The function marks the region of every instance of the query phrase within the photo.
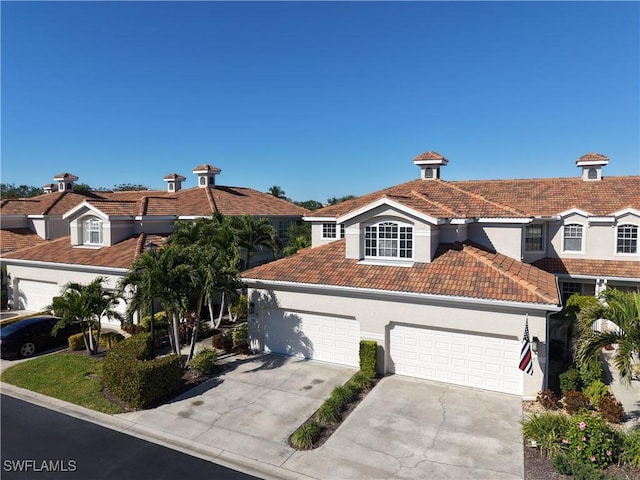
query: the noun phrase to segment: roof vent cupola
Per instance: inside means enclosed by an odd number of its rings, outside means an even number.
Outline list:
[[[54,181],[57,182],[57,190],[60,192],[73,191],[74,186],[74,182],[78,180],[78,177],[72,174],[64,172],[54,176]]]
[[[176,173],[172,173],[167,175],[162,179],[167,183],[167,191],[171,193],[181,190],[182,186],[182,182],[187,179],[183,176]]]
[[[57,191],[58,187],[58,185],[54,183],[50,183],[52,184],[47,184],[42,187],[44,193],[49,194],[54,192]]]
[[[221,173],[221,169],[214,166],[208,164],[204,164],[196,167],[192,170],[193,173],[198,175],[198,187],[203,188],[215,188],[215,176],[220,173]]]
[[[448,161],[446,158],[434,151],[429,151],[416,156],[413,160],[413,164],[420,166],[421,170],[420,178],[424,180],[435,180],[440,178],[440,167],[447,165]]]
[[[609,158],[601,154],[592,152],[581,157],[576,160],[576,166],[582,167],[582,177],[583,181],[598,181],[602,179],[602,167],[608,165]]]

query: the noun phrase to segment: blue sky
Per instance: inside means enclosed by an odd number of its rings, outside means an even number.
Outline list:
[[[419,177],[411,158],[432,149],[450,159],[441,176],[447,180],[578,176],[575,159],[591,150],[611,157],[605,175],[640,175],[640,4],[636,2],[53,2],[4,2],[0,3],[2,35],[2,182],[42,186],[63,170],[74,174],[90,186],[110,188],[119,183],[138,183],[164,189],[163,176],[174,171],[187,177],[184,187],[196,186],[192,168],[208,162],[222,169],[219,184],[251,187],[263,191],[277,184],[294,200],[320,200],[350,194],[359,195]]]

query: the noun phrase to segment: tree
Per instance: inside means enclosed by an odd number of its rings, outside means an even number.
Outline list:
[[[278,250],[278,241],[276,232],[272,224],[269,219],[265,218],[254,219],[251,215],[246,214],[241,217],[233,217],[233,225],[236,231],[236,236],[238,244],[245,252],[245,258],[244,269],[249,268],[251,257],[261,248],[266,248],[272,251],[275,255]]]
[[[357,198],[356,196],[352,195],[346,195],[346,196],[335,198],[337,197],[333,197],[329,199],[328,200],[328,204],[331,205],[335,205],[339,203],[341,203],[345,201]]]
[[[104,291],[103,285],[105,281],[104,277],[97,277],[87,285],[72,282],[67,284],[64,288],[61,296],[55,297],[50,305],[45,308],[61,319],[54,327],[52,333],[55,335],[59,329],[73,323],[77,323],[81,325],[84,341],[88,352],[92,355],[98,353],[101,328],[101,318],[105,317],[109,319],[115,318],[121,320],[121,314],[115,310],[120,296],[116,293]]]
[[[314,200],[309,200],[305,201],[297,201],[293,203],[296,205],[305,208],[312,211],[323,207],[323,205],[321,202]]]
[[[618,371],[623,382],[630,383],[633,375],[633,368],[640,359],[640,293],[635,292],[624,292],[614,289],[607,289],[599,296],[603,303],[582,309],[578,315],[582,334],[578,346],[578,359],[582,362],[598,358],[603,347],[610,344],[617,344],[618,347],[613,358],[613,362]],[[595,333],[592,329],[593,323],[599,319],[606,319],[614,323],[618,328],[614,330],[607,330]]]
[[[300,224],[295,224],[291,226],[287,232],[287,243],[283,250],[283,256],[290,256],[296,253],[297,251],[311,246],[311,224],[307,222],[303,222]]]
[[[44,193],[43,189],[39,187],[24,185],[17,186],[17,188],[14,184],[0,183],[0,196],[2,199],[13,198],[28,198],[40,195]]]
[[[270,194],[277,198],[286,199],[286,195],[285,193],[280,186],[275,185],[271,187],[270,187],[268,191]]]
[[[150,189],[146,186],[141,184],[137,184],[126,183],[122,184],[114,185],[113,191],[146,191]]]

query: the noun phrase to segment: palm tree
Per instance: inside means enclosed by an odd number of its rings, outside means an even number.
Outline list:
[[[241,217],[234,217],[233,224],[237,232],[238,245],[245,250],[245,258],[244,269],[249,268],[251,257],[261,248],[266,248],[270,250],[275,254],[278,250],[278,241],[276,232],[269,219],[265,218],[254,219],[251,215],[246,214]]]
[[[613,360],[623,382],[630,383],[633,375],[633,368],[640,359],[640,293],[624,292],[614,289],[607,289],[599,296],[603,303],[582,310],[578,316],[582,333],[578,348],[578,357],[580,361],[587,361],[598,357],[603,347],[610,344],[618,344]],[[598,332],[593,332],[591,327],[597,319],[607,319],[616,325],[617,329]]]
[[[56,324],[52,332],[55,335],[59,329],[73,323],[77,323],[81,325],[84,342],[88,352],[92,355],[98,353],[101,328],[101,318],[105,317],[109,319],[122,319],[122,315],[115,310],[120,298],[119,294],[105,291],[103,287],[105,277],[97,277],[88,285],[72,282],[65,285],[61,296],[55,297],[50,305],[46,307],[48,311],[59,317],[60,321]]]
[[[277,198],[281,198],[284,199],[286,198],[285,193],[280,186],[275,185],[271,187],[270,187],[268,191],[270,194]]]

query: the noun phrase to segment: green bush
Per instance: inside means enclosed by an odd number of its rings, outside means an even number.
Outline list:
[[[154,314],[154,330],[168,329],[169,322],[167,315],[165,311],[161,311]],[[146,332],[150,332],[150,315],[147,315],[142,318],[140,323]]]
[[[572,457],[565,452],[560,452],[553,457],[553,464],[557,471],[562,474],[573,476],[574,480],[604,480],[607,478],[605,474],[597,468],[591,465],[583,464]]]
[[[230,306],[231,314],[238,319],[246,319],[248,314],[248,299],[246,295],[242,295]]]
[[[84,337],[82,333],[78,333],[68,337],[68,344],[69,350],[73,351],[77,351],[82,350],[86,348],[84,341]]]
[[[622,404],[618,401],[611,395],[604,395],[599,401],[597,406],[600,412],[608,422],[615,423],[621,423],[623,419],[624,415],[624,410]]]
[[[598,380],[602,380],[603,374],[603,370],[602,361],[599,355],[598,358],[589,360],[581,364],[579,370],[582,383],[585,386],[587,386]]]
[[[377,351],[377,341],[361,340],[359,348],[360,367],[360,371],[369,378],[375,377],[376,373]]]
[[[320,425],[316,422],[309,422],[296,430],[291,437],[291,443],[294,448],[299,449],[309,449],[313,447],[313,445],[320,435],[321,429]]]
[[[561,440],[567,449],[568,455],[581,463],[598,467],[603,467],[613,462],[613,455],[616,445],[614,432],[607,424],[605,420],[598,414],[585,412],[575,415],[570,418],[570,425],[565,439]]]
[[[593,406],[597,407],[600,401],[609,391],[607,386],[600,380],[596,380],[584,388],[583,392],[587,397]]]
[[[350,379],[348,383],[353,385],[360,391],[365,391],[371,388],[371,378],[366,375],[363,372],[359,371]]]
[[[210,373],[215,366],[218,356],[217,351],[205,348],[195,355],[189,363],[189,368],[197,375],[206,375]]]
[[[316,414],[317,419],[322,422],[329,424],[335,424],[339,422],[341,418],[341,405],[333,397],[329,397],[328,399],[324,401],[320,408],[318,410]]]
[[[355,397],[357,393],[354,389],[349,387],[345,385],[346,386],[336,386],[333,390],[330,398],[334,399],[337,405],[339,405],[341,409],[348,405]]]
[[[571,368],[559,375],[561,392],[564,396],[568,391],[580,391],[582,387],[582,383],[580,373],[580,371],[574,368]]]
[[[123,341],[125,338],[123,335],[117,332],[106,332],[100,335],[100,345],[101,345],[110,350],[117,344]]]
[[[569,427],[569,419],[566,415],[559,413],[544,412],[540,414],[533,414],[526,420],[522,424],[522,432],[524,437],[531,441],[535,441],[542,455],[548,458],[552,458],[561,448],[562,440],[567,434]]]
[[[115,345],[108,353],[103,363],[103,378],[106,386],[114,395],[131,406],[137,408],[143,408],[155,401],[176,392],[180,388],[183,373],[181,358],[177,355],[170,355],[150,360],[151,356],[150,334],[139,334],[131,337]]]
[[[576,391],[569,391],[564,394],[563,401],[566,411],[570,414],[574,414],[579,412],[582,410],[588,410],[590,406],[590,402],[588,398],[582,392]]]
[[[537,396],[537,400],[545,409],[550,410],[554,410],[558,409],[559,402],[557,397],[553,391],[549,389],[546,389],[539,392]]]
[[[627,431],[619,431],[620,442],[619,463],[629,465],[640,468],[640,430],[638,429]]]
[[[249,324],[245,323],[231,330],[231,332],[233,343],[233,348],[239,348],[248,346],[248,325]]]

